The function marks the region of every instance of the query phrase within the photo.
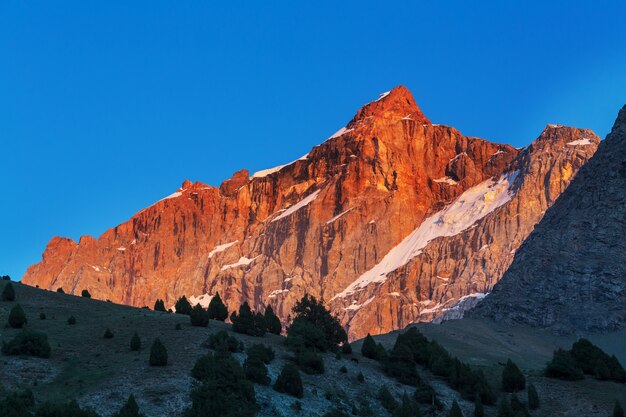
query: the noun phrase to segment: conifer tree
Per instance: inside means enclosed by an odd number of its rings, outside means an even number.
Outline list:
[[[14,301],[15,299],[15,291],[12,283],[8,282],[4,287],[1,295],[1,299],[4,301]]]
[[[138,405],[133,394],[131,394],[125,403],[118,412],[113,415],[113,417],[145,417],[145,414],[140,413]]]
[[[207,327],[209,323],[209,314],[200,304],[196,304],[192,309],[190,315],[190,321],[192,326],[203,327]]]
[[[83,289],[81,293],[81,296],[87,298],[91,298],[91,295],[87,289]]]
[[[62,287],[58,287],[60,288],[57,288],[56,292],[59,293],[63,294],[65,293]]]
[[[208,308],[208,312],[209,318],[214,320],[225,321],[228,316],[228,310],[226,306],[221,299],[218,292],[212,298],[209,304]]]
[[[412,402],[406,392],[404,392],[400,406],[397,408],[393,414],[394,417],[419,417],[420,413],[418,408],[416,404]]]
[[[259,313],[253,313],[248,303],[244,302],[239,309],[239,314],[234,314],[230,316],[233,323],[233,331],[244,334],[260,337],[264,335],[266,330],[266,324],[263,315]]]
[[[25,314],[20,304],[16,304],[11,310],[9,314],[8,321],[9,326],[13,328],[22,328],[27,322]]]
[[[149,362],[150,366],[166,366],[168,362],[168,355],[166,347],[162,343],[159,338],[156,338],[153,343],[151,347]]]
[[[616,401],[614,406],[613,413],[613,417],[624,417],[624,411],[619,401]]]
[[[273,334],[280,335],[282,331],[282,325],[280,319],[276,315],[272,307],[268,304],[266,307],[264,315],[265,322],[267,326],[267,331]]]
[[[108,327],[105,332],[103,337],[106,339],[109,339],[114,337],[113,333]]]
[[[448,417],[463,417],[463,414],[457,401],[455,399],[448,414]]]
[[[509,359],[508,360],[502,373],[502,389],[506,392],[516,392],[525,389],[525,377],[515,363]]]
[[[179,298],[175,305],[176,314],[190,315],[191,314],[192,306],[184,295],[183,296]]]
[[[154,306],[154,311],[166,312],[166,310],[164,302],[162,299],[157,299]]]
[[[528,406],[530,410],[534,410],[539,408],[540,403],[538,394],[534,385],[533,384],[529,384],[528,389]]]
[[[130,349],[133,351],[139,351],[141,348],[141,340],[137,333],[138,332],[135,332],[132,337],[130,341]]]
[[[363,342],[361,350],[362,355],[368,358],[376,360],[380,360],[379,354],[379,350],[372,336],[368,333],[366,337]]]
[[[398,407],[398,403],[389,390],[386,386],[382,386],[378,393],[378,398],[382,405],[387,411],[392,412]]]
[[[477,395],[476,397],[474,411],[474,417],[484,417],[485,415],[484,408],[480,395]]]

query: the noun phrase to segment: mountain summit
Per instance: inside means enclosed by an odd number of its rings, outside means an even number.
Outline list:
[[[270,304],[284,321],[295,303],[306,293],[325,299],[333,312],[339,316],[352,339],[401,328],[413,322],[461,315],[463,310],[488,293],[508,268],[517,249],[583,165],[593,155],[600,140],[590,130],[548,125],[537,141],[524,150],[463,135],[452,127],[430,124],[406,88],[397,87],[362,108],[348,124],[297,161],[251,174],[240,170],[218,188],[186,181],[180,189],[95,239],[85,237],[77,243],[69,239],[52,238],[40,262],[27,270],[22,282],[53,290],[63,287],[66,292],[77,293],[86,288],[94,297],[137,306],[152,305],[158,297],[170,306],[182,295],[205,305],[218,292],[232,312],[245,300],[256,310]]]

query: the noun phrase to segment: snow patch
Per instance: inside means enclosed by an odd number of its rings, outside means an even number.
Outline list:
[[[289,289],[285,289],[281,290],[275,290],[271,292],[268,296],[268,298],[274,298],[282,294],[284,294],[290,291]]]
[[[342,128],[329,137],[328,140],[332,139],[337,138],[346,134],[353,131],[353,129],[347,129],[346,127],[342,127]]]
[[[166,197],[162,198],[163,199],[156,201],[159,202],[163,201],[165,200],[174,198],[178,197],[182,195],[182,190],[179,189],[179,190],[171,194]]]
[[[567,145],[574,146],[584,146],[593,144],[593,142],[588,138],[583,138],[578,140],[577,140],[567,143]]]
[[[250,180],[254,179],[255,178],[262,178],[277,172],[286,167],[298,161],[305,160],[307,160],[309,154],[307,152],[307,154],[287,164],[281,165],[276,167],[263,170],[254,173],[250,178]]]
[[[396,297],[400,297],[400,294],[397,292],[392,292],[387,294],[390,296]]]
[[[468,155],[467,154],[466,152],[462,152],[458,154],[454,157],[455,158],[450,159],[450,162],[456,161],[459,158],[464,155]]]
[[[353,207],[345,211],[333,217],[333,218],[326,222],[326,226],[327,225],[331,223],[332,223],[337,220],[345,214],[349,212],[355,208]]]
[[[126,247],[122,246],[121,246],[116,249],[119,251],[125,251],[126,249]]]
[[[357,303],[354,299],[350,306],[344,308],[344,310],[349,311],[356,311],[372,302],[375,298],[374,296],[373,296],[361,304],[357,304]]]
[[[379,101],[386,97],[390,94],[390,91],[386,91],[388,92],[385,92],[379,95],[379,98],[375,101]]]
[[[387,253],[381,261],[371,269],[365,272],[342,291],[334,296],[333,299],[350,295],[373,283],[382,283],[386,281],[387,274],[405,265],[413,258],[419,255],[424,247],[431,241],[440,237],[456,235],[472,227],[476,222],[506,203],[512,198],[511,185],[517,176],[518,171],[513,171],[502,176],[496,181],[489,179],[467,190],[446,208],[425,219],[418,227]]]
[[[242,266],[246,266],[248,265],[258,258],[258,256],[253,258],[248,258],[243,256],[235,263],[222,266],[221,271],[225,271],[225,270]]]
[[[441,310],[442,308],[442,304],[440,303],[438,303],[433,307],[421,310],[420,313],[421,314],[428,314],[437,312]]]
[[[441,178],[433,180],[434,182],[439,183],[445,183],[451,185],[458,185],[458,182],[448,176],[446,176]]]
[[[195,305],[199,304],[204,308],[208,308],[208,307],[213,296],[208,294],[202,294],[204,295],[196,296],[192,296],[188,299],[191,305]]]
[[[319,194],[321,190],[317,190],[312,193],[299,202],[295,204],[284,210],[280,215],[275,218],[270,221],[275,222],[290,215],[294,213],[300,209],[306,206],[315,200]]]
[[[239,242],[238,241],[238,240],[232,242],[219,245],[212,249],[209,253],[208,257],[211,258],[217,253],[223,252],[224,251]]]

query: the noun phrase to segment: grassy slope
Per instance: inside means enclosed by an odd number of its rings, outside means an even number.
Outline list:
[[[26,311],[30,327],[48,334],[53,351],[51,359],[3,357],[0,363],[0,389],[31,387],[39,400],[78,398],[81,404],[92,406],[106,416],[117,410],[130,392],[135,394],[142,409],[148,416],[176,416],[187,405],[192,382],[189,373],[197,358],[206,352],[200,345],[209,334],[223,329],[230,331],[230,325],[212,321],[208,329],[190,327],[188,317],[127,307],[95,300],[44,291],[14,283],[18,301]],[[499,363],[510,357],[525,369],[531,380],[536,383],[544,404],[541,410],[533,415],[607,416],[616,397],[626,404],[626,388],[622,385],[591,380],[571,383],[546,379],[539,372],[556,346],[569,347],[573,338],[557,337],[539,330],[498,325],[494,322],[464,319],[439,325],[419,324],[418,328],[428,336],[438,340],[455,355],[484,369],[497,388],[501,369]],[[336,360],[332,354],[325,357],[326,373],[321,376],[304,376],[305,394],[302,416],[321,415],[334,404],[326,398],[326,392],[333,392],[343,403],[358,403],[360,398],[368,398],[377,415],[386,415],[373,397],[381,384],[387,384],[397,396],[406,388],[389,380],[380,372],[378,364],[355,353],[358,363],[346,359]],[[256,385],[257,399],[261,406],[260,416],[297,415],[289,407],[296,399],[275,392],[270,388]],[[247,346],[260,342],[273,346],[278,358],[269,367],[270,377],[274,380],[289,357],[281,336],[267,335],[261,339],[236,334]],[[168,349],[171,364],[164,368],[148,367],[149,346],[155,337],[160,337]],[[624,332],[590,338],[611,353],[615,353],[624,364]],[[422,371],[449,404],[457,395],[442,382]],[[142,336],[143,348],[139,353],[129,351],[129,341],[135,330]],[[0,322],[4,322],[13,303],[0,302]],[[0,327],[0,340],[7,340],[19,331]],[[396,339],[394,334],[378,336],[378,340],[390,347]],[[102,339],[107,326],[116,336],[112,339]],[[355,377],[360,370],[366,377],[366,384],[359,383]],[[77,325],[69,326],[66,320],[71,314],[77,318]],[[470,415],[471,405],[461,401],[466,415]],[[348,375],[338,372],[342,364],[348,368]],[[47,320],[39,320],[39,312],[46,313]],[[355,352],[360,352],[360,341],[353,345]],[[495,415],[495,408],[490,408],[487,415]],[[182,330],[174,330],[177,323],[181,324]],[[245,355],[237,354],[242,362]]]

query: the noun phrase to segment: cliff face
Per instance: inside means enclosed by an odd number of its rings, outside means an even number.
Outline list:
[[[509,322],[519,322],[547,328],[560,333],[570,333],[578,330],[591,331],[613,330],[623,325],[626,318],[626,204],[626,105],[619,114],[612,131],[600,145],[596,154],[581,170],[576,178],[545,216],[519,250],[510,268],[491,294],[478,308],[475,314]]]
[[[347,327],[352,338],[399,329],[412,322],[457,314],[480,294],[490,291],[512,261],[513,253],[595,150],[600,141],[591,131],[550,125],[534,143],[524,150],[465,136],[452,127],[430,124],[406,88],[398,87],[363,107],[347,126],[291,164],[252,174],[242,169],[218,188],[186,181],[179,190],[96,239],[84,236],[78,243],[62,238],[52,238],[41,262],[28,268],[23,283],[78,293],[86,287],[94,297],[138,306],[151,305],[160,297],[170,306],[181,294],[205,305],[217,291],[233,311],[245,300],[258,309],[269,303],[284,320],[297,300],[307,293],[323,298]]]

